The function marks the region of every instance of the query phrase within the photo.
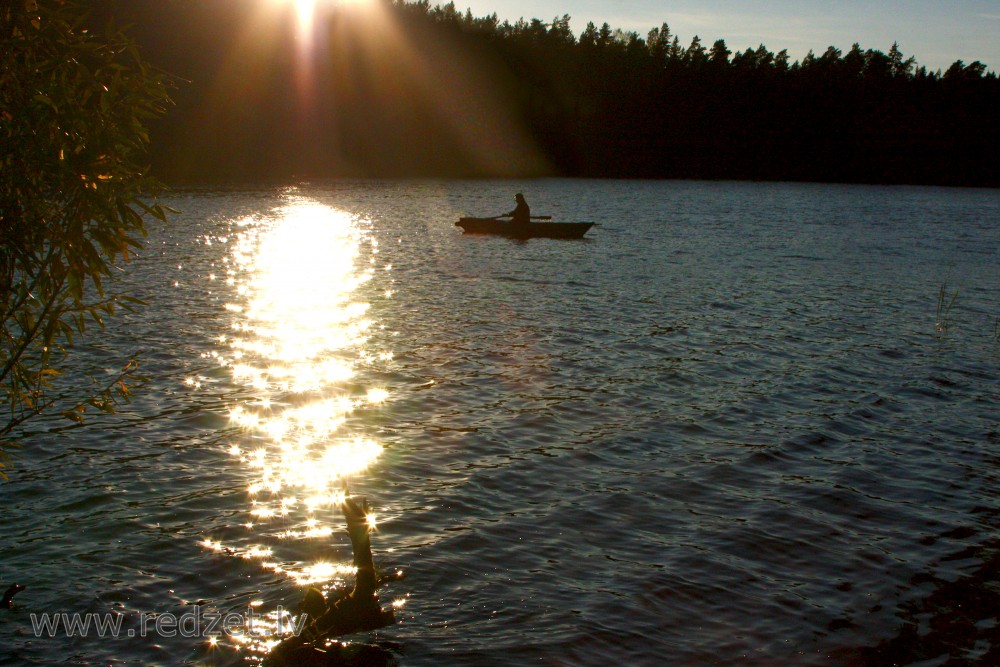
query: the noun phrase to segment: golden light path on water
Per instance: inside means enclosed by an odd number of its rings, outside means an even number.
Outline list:
[[[245,466],[250,480],[247,531],[272,543],[314,539],[326,544],[343,523],[340,507],[348,479],[369,468],[382,454],[382,446],[364,433],[363,424],[347,422],[358,411],[373,409],[388,399],[390,393],[381,387],[363,387],[356,377],[359,366],[391,361],[391,351],[370,351],[369,338],[376,324],[368,315],[369,305],[360,299],[359,289],[384,267],[377,267],[378,243],[368,232],[368,221],[314,201],[293,196],[268,219],[247,218],[237,222],[228,241],[227,282],[235,298],[225,306],[233,315],[231,331],[218,339],[225,352],[214,356],[231,369],[233,379],[255,397],[230,407],[230,420],[244,432],[229,452]],[[232,546],[208,537],[202,543],[209,549],[260,561],[264,567],[293,578],[298,584],[328,587],[353,573],[350,552],[342,553],[343,563],[326,560],[297,563],[276,557],[270,545]],[[266,625],[233,640],[254,652],[266,652],[277,640],[261,640],[262,629],[278,630],[278,617],[274,614],[257,619]]]

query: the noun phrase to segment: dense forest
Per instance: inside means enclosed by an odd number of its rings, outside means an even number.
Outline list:
[[[733,51],[723,39],[706,46],[696,35],[687,43],[665,24],[645,35],[591,24],[575,35],[568,15],[546,22],[535,19],[512,23],[459,11],[455,6],[384,0],[374,8],[347,4],[318,15],[311,42],[298,27],[293,5],[242,0],[120,0],[104,5],[93,19],[128,23],[148,60],[176,78],[175,108],[154,126],[153,167],[169,181],[339,176],[568,176],[842,181],[1000,186],[1000,80],[984,64],[956,62],[945,71],[928,71],[894,44],[886,51],[854,45],[845,51],[837,47],[793,61],[786,51],[772,52],[764,45]]]

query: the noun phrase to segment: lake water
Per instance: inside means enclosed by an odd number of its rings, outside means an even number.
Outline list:
[[[135,352],[148,381],[130,405],[83,428],[37,423],[0,494],[0,583],[29,585],[0,617],[0,664],[254,664],[268,638],[226,635],[218,641],[153,633],[152,614],[257,612],[261,628],[298,602],[306,585],[328,587],[344,580],[351,555],[337,503],[344,484],[371,503],[378,522],[373,541],[377,565],[409,573],[381,593],[384,605],[396,604],[397,625],[350,639],[380,645],[404,665],[805,664],[877,663],[915,630],[929,648],[917,657],[980,660],[998,650],[996,615],[963,598],[962,581],[996,568],[1000,447],[1000,191],[789,184],[546,180],[523,182],[337,182],[285,188],[177,191],[167,201],[180,212],[169,226],[152,228],[146,252],[124,268],[120,285],[149,304],[93,335],[77,359],[102,369]],[[582,242],[463,236],[453,224],[460,215],[490,215],[512,208],[514,191],[524,191],[536,214],[600,222]],[[121,637],[34,637],[30,613],[120,614]],[[945,599],[972,610],[971,635],[941,627],[953,610]]]

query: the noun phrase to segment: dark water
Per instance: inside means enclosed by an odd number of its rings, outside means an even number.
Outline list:
[[[848,664],[879,659],[866,648],[897,646],[913,628],[935,639],[920,659],[987,661],[997,646],[996,608],[975,611],[971,636],[950,636],[942,596],[969,608],[961,582],[996,568],[1000,432],[1000,192],[984,190],[774,184],[544,181],[520,183],[338,183],[286,189],[178,192],[169,202],[184,213],[152,233],[147,251],[124,271],[122,284],[150,304],[94,337],[79,359],[103,369],[119,355],[139,352],[148,381],[132,405],[83,429],[48,423],[26,438],[11,481],[0,486],[0,582],[29,584],[11,612],[0,612],[2,664],[241,664],[259,660],[260,643],[175,637],[34,637],[29,613],[121,613],[127,630],[151,613],[275,611],[295,605],[306,583],[335,584],[351,554],[332,494],[340,472],[376,509],[376,562],[410,574],[383,594],[383,602],[402,601],[397,625],[358,639],[389,645],[402,665],[641,664]],[[602,222],[581,242],[465,237],[452,224],[459,216],[506,211],[519,188],[540,215]],[[939,309],[941,287],[956,301]]]

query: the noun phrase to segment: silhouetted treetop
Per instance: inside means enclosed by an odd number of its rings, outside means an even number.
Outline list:
[[[318,76],[307,121],[300,116],[290,23],[283,50],[244,52],[258,69],[247,68],[243,88],[250,96],[211,90],[225,80],[250,24],[248,4],[237,0],[118,0],[112,4],[150,37],[148,58],[192,82],[190,91],[178,93],[178,110],[158,134],[159,164],[181,177],[234,173],[245,176],[274,176],[289,172],[334,175],[517,175],[558,174],[582,176],[728,178],[1000,184],[997,160],[1000,87],[996,74],[979,62],[956,62],[944,72],[927,70],[893,43],[887,52],[854,44],[846,52],[834,45],[794,61],[786,49],[774,52],[762,43],[737,50],[718,38],[708,48],[696,34],[687,44],[665,21],[645,35],[590,22],[576,35],[569,15],[502,22],[495,13],[481,18],[453,4],[382,0],[380,7],[392,29],[327,15],[326,50],[312,67]],[[155,34],[165,25],[177,28],[171,40]],[[192,126],[213,129],[191,133]]]

